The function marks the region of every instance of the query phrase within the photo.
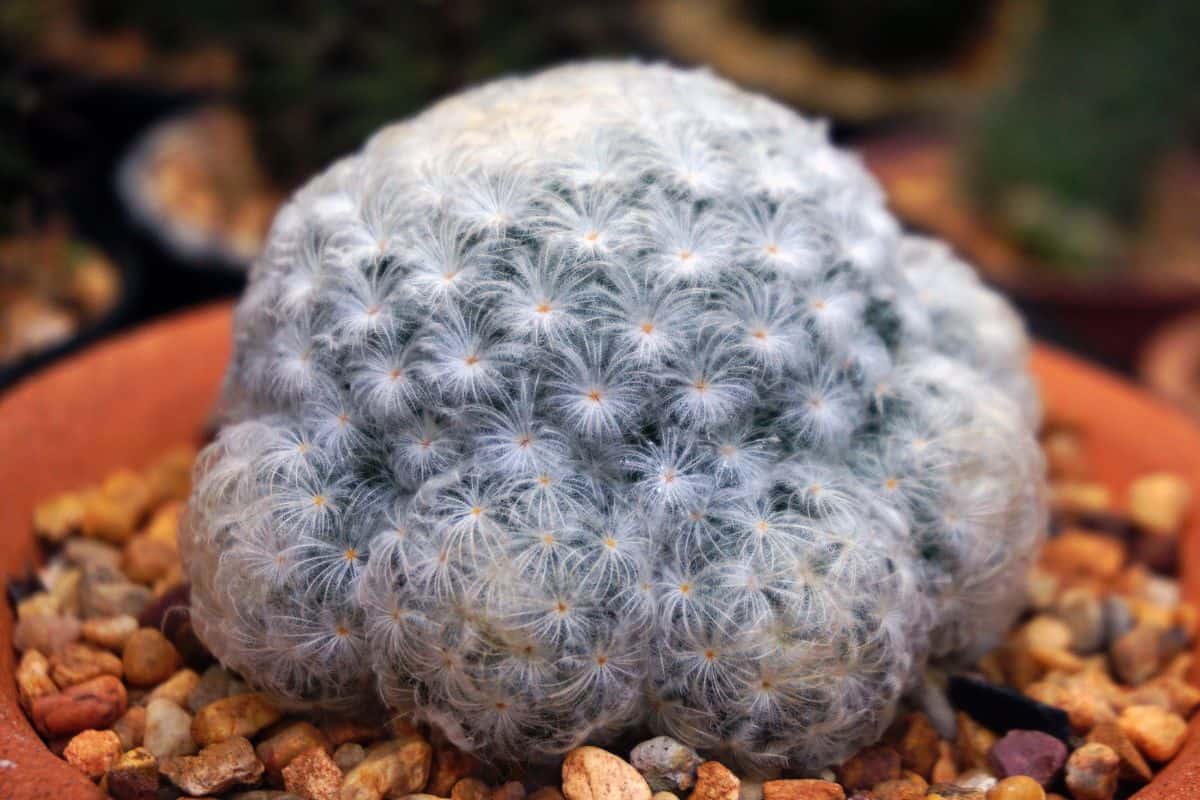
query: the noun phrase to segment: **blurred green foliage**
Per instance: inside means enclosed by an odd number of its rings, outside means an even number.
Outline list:
[[[1021,79],[1011,89],[996,96],[984,112],[963,166],[969,190],[980,207],[1033,255],[1075,271],[1109,268],[1140,222],[1147,181],[1162,156],[1195,134],[1200,114],[1200,5],[1196,0],[1154,0],[1145,3],[1122,0],[1052,0],[1046,4],[1046,25],[1031,47]]]
[[[238,59],[240,75],[237,98],[253,118],[270,171],[285,185],[292,185],[329,160],[354,150],[376,127],[415,111],[450,90],[509,71],[527,69],[572,56],[628,52],[628,14],[620,13],[625,3],[531,0],[498,3],[485,0],[457,0],[394,2],[383,0],[291,0],[207,0],[201,3],[165,3],[160,0],[93,0],[85,4],[89,23],[99,28],[134,27],[144,32],[156,47],[175,48],[214,44],[230,49]]]

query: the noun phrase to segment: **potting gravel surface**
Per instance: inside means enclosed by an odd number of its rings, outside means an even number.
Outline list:
[[[7,587],[17,609],[14,644],[21,657],[16,676],[22,706],[51,749],[119,800],[215,796],[240,800],[380,800],[387,798],[474,800],[849,800],[1108,800],[1133,794],[1181,750],[1200,691],[1188,682],[1198,611],[1181,600],[1174,562],[1191,499],[1188,483],[1173,473],[1147,474],[1119,493],[1093,480],[1083,451],[1084,432],[1050,423],[1041,438],[1049,466],[1054,531],[1029,579],[1027,611],[1002,644],[961,675],[929,675],[925,688],[901,713],[881,742],[818,774],[750,777],[664,736],[607,750],[587,745],[570,752],[557,770],[486,765],[450,744],[437,730],[398,718],[369,720],[288,712],[215,662],[191,629],[176,536],[194,454],[189,448],[173,451],[147,469],[115,471],[102,484],[49,499],[35,511],[33,525],[47,552],[43,570]]]

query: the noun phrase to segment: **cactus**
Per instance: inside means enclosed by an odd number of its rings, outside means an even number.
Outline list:
[[[280,213],[235,316],[235,352],[224,391],[225,426],[203,455],[183,535],[196,629],[215,654],[260,688],[299,705],[389,709],[436,723],[457,743],[493,760],[540,760],[641,724],[757,768],[829,765],[878,736],[927,665],[972,658],[994,642],[1021,605],[1024,572],[1043,528],[1036,402],[1024,365],[1026,337],[1010,308],[939,244],[902,234],[858,160],[831,147],[824,127],[704,73],[630,63],[595,63],[486,84],[389,128],[305,186]]]

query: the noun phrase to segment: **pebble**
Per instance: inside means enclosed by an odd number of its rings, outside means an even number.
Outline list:
[[[986,768],[988,764],[988,754],[997,737],[988,730],[974,721],[969,715],[961,712],[957,715],[956,756],[960,768],[968,769],[973,768]]]
[[[184,668],[177,671],[167,679],[154,688],[149,695],[148,699],[160,698],[169,700],[182,708],[186,706],[187,698],[198,683],[200,677],[195,671],[188,668]]]
[[[1089,743],[1082,746],[1073,752],[1067,762],[1066,767],[1065,783],[1075,800],[1111,800],[1117,788],[1120,766],[1120,758],[1109,746],[1097,743]]]
[[[341,800],[379,800],[386,795],[401,795],[416,792],[425,786],[430,772],[432,757],[432,747],[423,739],[415,736],[381,742],[368,749],[364,760],[350,771],[345,777],[342,788]]]
[[[1069,529],[1047,541],[1043,548],[1040,560],[1042,566],[1064,577],[1096,579],[1102,581],[1111,581],[1120,573],[1125,564],[1127,557],[1124,543],[1113,537],[1076,528]]]
[[[107,791],[117,800],[154,800],[157,796],[160,779],[157,759],[145,748],[139,747],[129,750],[119,757],[109,770],[106,776]]]
[[[884,745],[878,745],[861,750],[841,765],[838,771],[838,777],[843,786],[848,790],[868,789],[878,783],[900,777],[901,771],[901,756],[895,749]]]
[[[930,783],[952,784],[959,773],[953,747],[948,741],[939,741],[939,756],[935,762],[928,779]]]
[[[845,796],[843,787],[836,783],[822,780],[809,779],[767,780],[763,785],[763,800],[844,800]]]
[[[1140,476],[1129,485],[1128,514],[1132,521],[1149,533],[1160,536],[1176,537],[1182,528],[1192,500],[1191,486],[1182,476],[1167,472],[1159,472]]]
[[[1079,586],[1067,589],[1060,594],[1053,605],[1053,613],[1068,628],[1071,648],[1075,653],[1088,654],[1099,651],[1105,645],[1105,616],[1104,607],[1099,595],[1094,589],[1088,586]]]
[[[180,556],[175,543],[169,543],[148,534],[139,534],[131,539],[125,546],[122,552],[122,570],[131,581],[149,586],[167,575],[171,570],[179,565]]]
[[[81,626],[81,633],[84,639],[100,647],[116,652],[120,652],[128,639],[138,628],[137,619],[130,615],[118,615],[111,617],[102,617],[85,620]]]
[[[263,773],[263,766],[255,755],[253,747],[245,737],[234,736],[203,748],[198,755],[178,756],[161,761],[160,770],[170,781],[193,797],[224,792],[236,785],[257,783]]]
[[[84,507],[81,528],[83,535],[119,544],[128,540],[156,500],[155,495],[151,487],[142,476],[131,470],[120,470],[109,475],[103,482],[98,490],[86,493],[83,498]]]
[[[1027,776],[1012,776],[999,781],[988,791],[986,796],[987,800],[1046,800],[1045,790],[1038,782]]]
[[[1083,514],[1103,514],[1109,512],[1113,505],[1111,494],[1107,486],[1096,482],[1073,480],[1057,481],[1050,484],[1050,502],[1053,509],[1074,515]]]
[[[1135,705],[1127,708],[1122,712],[1117,723],[1124,734],[1130,739],[1140,752],[1153,761],[1164,762],[1172,758],[1181,748],[1187,735],[1187,723],[1183,718],[1173,712],[1153,706]]]
[[[143,741],[143,746],[161,760],[174,756],[193,755],[197,749],[190,732],[193,717],[175,703],[165,698],[152,698],[146,706],[145,727]]]
[[[127,639],[122,656],[127,682],[132,686],[145,687],[154,686],[168,679],[178,669],[181,660],[178,652],[172,643],[158,630],[151,628],[140,628]]]
[[[143,744],[146,725],[147,709],[143,706],[132,706],[110,727],[121,739],[122,750],[130,750]]]
[[[29,614],[18,619],[13,631],[13,646],[17,651],[36,650],[48,655],[57,652],[80,638],[80,620],[73,615],[56,614]]]
[[[244,792],[240,792],[234,793],[229,796],[229,800],[305,800],[294,793],[281,790],[269,790],[257,789]]]
[[[84,514],[84,504],[78,492],[67,492],[36,505],[33,512],[33,527],[35,534],[51,543],[57,544],[62,542],[81,528]]]
[[[215,701],[229,695],[233,677],[232,673],[217,664],[207,668],[200,677],[195,687],[189,692],[186,702],[186,708],[194,714]]]
[[[995,743],[989,754],[989,763],[994,773],[1001,779],[1016,775],[1025,775],[1031,777],[1044,787],[1050,784],[1066,762],[1068,749],[1059,739],[1038,731],[1012,730]]]
[[[926,800],[986,800],[985,790],[967,787],[952,783],[937,783],[931,785],[926,795]]]
[[[87,565],[84,569],[80,592],[81,613],[85,619],[126,615],[137,617],[153,601],[153,594],[149,588],[131,582],[119,572],[119,568],[100,565]]]
[[[31,710],[33,719],[38,729],[47,736],[69,736],[88,729],[103,729],[108,727],[125,712],[127,704],[126,689],[120,680],[110,675],[104,675],[68,688],[58,693],[37,698],[33,701]]]
[[[998,782],[995,776],[983,769],[974,768],[961,773],[955,781],[956,785],[966,789],[979,790],[985,792],[991,789]]]
[[[256,747],[256,754],[263,763],[269,778],[276,783],[281,779],[283,769],[302,753],[317,747],[326,752],[332,749],[322,733],[312,724],[306,721],[299,721],[288,725],[261,742]]]
[[[307,800],[338,800],[343,777],[342,772],[332,760],[323,746],[314,746],[294,756],[282,769],[282,777],[285,789]]]
[[[696,774],[696,784],[688,800],[738,800],[740,793],[740,780],[728,768],[716,761],[706,761],[698,766]],[[567,793],[568,800],[588,800],[588,798],[573,798]]]
[[[1122,682],[1136,686],[1147,680],[1157,672],[1161,663],[1160,643],[1162,636],[1162,631],[1154,626],[1139,624],[1112,643],[1109,654],[1114,673]]]
[[[343,772],[347,772],[360,763],[365,757],[365,749],[362,745],[355,742],[345,742],[337,747],[333,754],[333,760]],[[460,779],[455,785],[462,782]]]
[[[928,778],[939,755],[940,736],[924,713],[917,712],[908,717],[904,733],[897,746],[903,767],[916,773],[924,778]]]
[[[191,730],[193,738],[200,746],[210,745],[234,736],[251,737],[263,728],[276,722],[281,716],[280,710],[263,695],[256,693],[247,693],[219,699],[202,708],[194,717]]]
[[[528,800],[566,800],[559,789],[553,786],[545,786],[536,790],[529,795]],[[670,795],[670,797],[664,797],[658,799],[660,800],[671,800],[671,798],[680,799],[671,793],[667,792],[661,792],[655,794],[652,800],[660,795]]]
[[[632,765],[614,754],[596,747],[585,746],[569,751],[562,765],[561,790],[566,800],[650,800],[652,793],[646,780]],[[692,796],[696,800],[705,800],[709,796],[700,794],[701,787],[699,782]],[[733,778],[735,785],[735,798],[737,778]]]
[[[491,793],[490,788],[482,781],[476,778],[467,777],[461,779],[454,784],[449,795],[452,800],[489,800]]]
[[[73,566],[83,568],[85,578],[88,567],[98,567],[107,568],[109,575],[119,577],[121,550],[109,544],[95,540],[80,538],[72,538],[65,543],[60,553],[65,562]]]
[[[443,797],[449,796],[451,790],[460,780],[476,771],[479,766],[478,759],[447,742],[439,742],[434,750],[432,773],[427,789],[430,793]]]
[[[65,688],[104,675],[110,675],[120,678],[123,672],[122,661],[109,651],[85,644],[76,642],[66,646],[50,658],[50,676],[59,687]]]
[[[518,781],[508,781],[501,785],[491,792],[490,796],[491,800],[524,800],[526,796],[526,791],[523,784]]]
[[[15,674],[21,706],[29,713],[36,699],[58,693],[59,688],[49,675],[50,660],[37,649],[30,649],[23,652]]]
[[[696,751],[672,738],[665,736],[660,736],[639,743],[630,753],[630,764],[644,776],[652,791],[667,791],[676,792],[689,789],[695,784],[695,770],[703,761]]]
[[[380,726],[357,720],[352,720],[344,718],[334,718],[323,721],[320,725],[320,729],[332,746],[336,747],[346,742],[356,742],[360,744],[366,744],[382,738],[384,734]]]
[[[1119,759],[1121,780],[1146,783],[1152,778],[1153,772],[1144,757],[1116,721],[1116,720],[1100,722],[1089,732],[1086,738],[1087,743],[1098,743],[1106,745],[1116,753]]]
[[[97,780],[105,774],[113,763],[120,757],[122,752],[120,738],[113,731],[88,729],[77,734],[67,743],[62,755],[66,761],[92,779]]]
[[[925,795],[928,788],[928,783],[918,775],[912,772],[906,772],[900,778],[882,782],[872,787],[871,792],[875,800],[921,800]]]
[[[679,800],[678,795],[667,791],[660,791],[653,794],[651,800]],[[741,799],[745,800],[745,798]]]

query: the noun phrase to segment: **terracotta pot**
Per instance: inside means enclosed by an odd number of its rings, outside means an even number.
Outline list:
[[[177,316],[98,346],[16,387],[0,400],[0,485],[5,487],[4,503],[0,503],[0,575],[21,575],[36,558],[29,523],[32,507],[44,497],[98,480],[115,467],[145,464],[173,445],[197,438],[213,402],[229,352],[230,307],[224,304]],[[1087,430],[1090,455],[1101,479],[1118,486],[1149,469],[1169,469],[1191,476],[1200,496],[1200,429],[1184,415],[1059,351],[1041,348],[1033,361],[1050,414]],[[13,676],[13,650],[0,644],[0,765],[0,796],[13,800],[96,798],[101,794],[92,783],[49,752],[18,707]],[[1195,787],[1200,785],[1200,714],[1185,749],[1154,783],[1137,796],[1142,800],[1180,800],[1196,796]],[[1200,515],[1195,516],[1182,540],[1181,562],[1187,597],[1200,600]],[[0,601],[0,642],[11,642],[13,612],[6,599]]]
[[[1158,269],[1162,263],[1149,256],[1130,264],[1130,269],[1112,275],[1075,279],[1052,267],[1029,258],[1013,243],[992,229],[985,219],[971,210],[956,184],[956,139],[943,131],[911,130],[855,143],[866,164],[884,186],[894,212],[909,225],[946,240],[976,266],[987,280],[1010,296],[1031,319],[1051,321],[1057,332],[1118,368],[1133,371],[1138,354],[1152,333],[1167,319],[1200,306],[1200,284],[1196,268],[1174,266],[1169,270]],[[1200,166],[1189,160],[1174,178],[1193,192],[1200,179]]]

